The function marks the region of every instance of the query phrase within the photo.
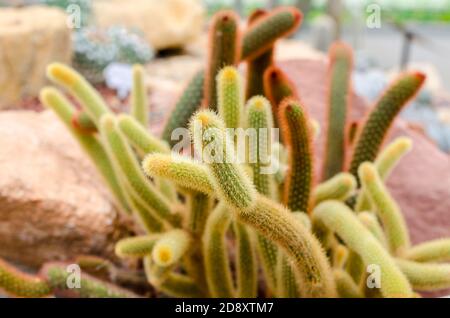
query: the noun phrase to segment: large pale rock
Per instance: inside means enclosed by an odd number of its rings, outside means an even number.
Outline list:
[[[0,8],[0,109],[10,107],[21,98],[36,95],[42,86],[46,83],[45,74],[45,67],[51,62],[58,61],[70,64],[71,54],[71,31],[67,26],[65,13],[60,9],[38,6],[30,6],[21,8]]]
[[[203,25],[203,20],[204,10],[199,0],[135,0],[131,1],[127,0],[101,0],[93,2],[95,19],[97,24],[102,27],[107,27],[113,25],[121,25],[141,30],[150,44],[156,49],[176,48],[182,47],[196,39],[201,32]]]
[[[66,260],[78,254],[93,254],[111,258],[113,254],[113,243],[128,231],[112,202],[111,198],[94,168],[74,140],[56,117],[48,111],[41,113],[29,112],[7,111],[0,113],[0,256],[26,265],[37,266],[47,260]]]

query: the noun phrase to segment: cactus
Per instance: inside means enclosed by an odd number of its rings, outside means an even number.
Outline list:
[[[14,267],[4,261],[0,259],[0,290],[1,290],[12,296],[19,297],[45,297],[50,295],[52,291],[49,285],[42,279],[38,277],[26,274],[21,272]]]
[[[144,81],[144,72],[143,68],[139,65],[133,65],[133,85],[131,95],[131,113],[136,120],[141,123],[144,127],[148,127],[149,115],[149,107],[147,97],[146,89]]]
[[[130,193],[133,198],[139,200],[140,204],[144,205],[155,218],[174,224],[176,223],[176,217],[173,212],[169,202],[165,199],[145,177],[140,168],[139,164],[134,156],[130,147],[123,136],[119,131],[116,118],[110,114],[105,114],[102,118],[100,124],[100,130],[102,137],[107,145],[108,153],[114,164],[117,172],[124,180],[126,188]]]
[[[450,239],[439,239],[420,244],[412,247],[406,252],[404,256],[406,259],[418,262],[446,262],[450,261]]]
[[[243,35],[241,59],[246,60],[252,59],[260,55],[272,47],[277,40],[294,32],[299,26],[302,19],[302,15],[300,11],[293,7],[280,7],[267,15],[258,19],[253,23],[249,27]]]
[[[374,164],[382,180],[385,181],[389,176],[394,167],[397,165],[401,158],[402,158],[409,152],[412,147],[412,141],[408,138],[403,137],[399,137],[387,146],[381,152],[377,157]],[[356,211],[370,210],[370,203],[366,193],[363,188],[358,196],[355,208]]]
[[[104,282],[89,275],[81,272],[81,277],[79,287],[75,283],[74,286],[69,285],[71,272],[66,269],[69,264],[59,263],[48,263],[41,270],[40,275],[45,278],[45,279],[55,292],[55,293],[79,298],[135,298],[139,296],[127,290],[120,288],[109,283]]]
[[[172,133],[178,128],[186,128],[192,115],[201,105],[204,95],[204,80],[205,72],[202,70],[195,74],[186,87],[179,98],[164,128],[162,139],[164,140],[172,146],[176,144],[177,141],[172,138]]]
[[[274,114],[278,114],[280,105],[283,100],[287,98],[291,98],[298,99],[298,94],[293,83],[291,81],[282,70],[275,66],[271,66],[264,72],[264,92],[267,97],[271,103]],[[277,128],[279,126],[278,121],[276,116],[275,119],[275,124]]]
[[[414,288],[415,290],[424,291],[429,291],[450,288],[450,265],[446,264],[418,263],[412,261],[397,259],[397,263],[400,268],[409,280]]]
[[[317,185],[314,189],[313,194],[313,201],[315,205],[327,200],[337,200],[344,201],[353,194],[356,189],[356,179],[350,173],[341,172],[322,184]]]
[[[382,221],[386,234],[390,250],[396,255],[400,255],[411,246],[408,232],[405,221],[398,206],[385,188],[373,164],[367,163],[363,163],[359,169],[359,176],[363,185],[363,188],[367,191],[368,195],[376,208],[376,210]]]
[[[114,113],[95,90],[80,74],[61,64],[50,64],[47,73],[51,80],[65,89],[82,106],[80,111],[56,89],[46,87],[41,93],[41,101],[56,113],[97,167],[119,204],[120,210],[131,214],[136,233],[115,243],[116,256],[138,267],[133,269],[98,260],[77,259],[85,273],[81,275],[81,289],[71,290],[66,283],[71,277],[62,263],[44,265],[39,276],[27,276],[0,262],[0,288],[18,296],[132,297],[141,296],[152,287],[158,296],[175,297],[292,297],[417,297],[415,291],[440,289],[449,286],[448,269],[449,253],[448,238],[410,246],[408,230],[398,207],[383,183],[399,160],[411,147],[411,140],[399,138],[377,154],[390,125],[397,112],[422,84],[423,76],[416,73],[407,73],[387,91],[362,125],[349,125],[345,133],[345,97],[347,93],[351,51],[338,43],[333,47],[330,74],[330,112],[338,112],[338,121],[328,123],[329,162],[325,166],[331,177],[317,186],[313,181],[314,163],[312,143],[320,128],[315,120],[308,117],[292,82],[271,60],[276,39],[295,29],[300,20],[300,14],[292,8],[284,8],[269,12],[256,12],[240,44],[237,16],[226,10],[215,17],[211,33],[211,54],[207,67],[196,75],[182,94],[160,140],[147,129],[148,105],[143,84],[143,68],[135,66],[130,115]],[[170,148],[178,141],[171,140],[175,128],[189,126],[195,154]],[[342,172],[342,144],[355,145],[353,170]],[[244,108],[242,80],[237,70],[239,59],[250,67],[247,79],[256,78],[256,83],[247,83],[247,102]],[[381,272],[381,291],[364,285],[370,280],[367,265],[378,265]],[[255,137],[245,131],[243,143],[240,134],[230,135],[228,128],[256,128]],[[218,106],[218,114],[212,110],[198,110],[204,95],[212,102],[206,106]],[[280,144],[268,130],[276,126],[275,118],[283,132]],[[354,211],[342,202],[359,197]],[[227,26],[231,27],[223,39],[216,38]],[[275,171],[265,171],[269,163],[275,163]],[[131,293],[121,287],[133,288],[139,295]],[[252,137],[258,139],[258,143],[250,143]],[[249,91],[260,92],[251,97]],[[260,267],[264,275],[257,276]]]
[[[337,42],[331,46],[329,54],[330,63],[328,74],[329,79],[328,106],[328,113],[327,142],[325,150],[323,173],[322,179],[327,180],[343,170],[346,148],[345,142],[346,136],[346,129],[347,115],[350,111],[349,96],[351,92],[350,83],[350,78],[352,70],[353,59],[351,50],[345,43]]]
[[[215,15],[212,19],[209,36],[209,53],[207,65],[205,72],[205,85],[203,106],[204,105],[213,109],[217,109],[217,99],[216,78],[218,73],[223,67],[237,64],[240,54],[239,50],[240,48],[239,44],[240,38],[239,24],[237,15],[231,11],[221,11]]]
[[[336,232],[349,248],[360,255],[366,266],[373,264],[377,265],[381,270],[381,292],[384,297],[412,297],[413,293],[410,283],[397,266],[394,260],[371,233],[362,225],[350,209],[345,205],[337,201],[328,201],[320,204],[315,208],[313,214],[316,221],[323,224],[331,231]]]
[[[256,57],[247,61],[246,88],[246,100],[249,100],[252,96],[264,95],[264,85],[263,78],[265,70],[271,65],[273,64],[274,51],[272,46],[263,53]],[[248,21],[248,25],[249,27],[259,19],[265,16],[267,16],[268,12],[261,9],[257,9],[249,16]]]
[[[179,229],[174,229],[176,230],[169,231],[163,234],[158,238],[156,243],[153,248],[152,253],[153,262],[159,266],[166,267],[174,264],[180,260],[187,252],[191,244],[191,239],[190,235],[186,232]]]
[[[211,213],[210,217],[208,219],[203,237],[203,253],[205,257],[205,262],[206,276],[210,292],[212,297],[230,298],[234,296],[234,288],[226,248],[225,235],[231,223],[231,215],[224,204],[219,204]]]
[[[218,191],[219,196],[237,215],[238,219],[252,227],[261,234],[273,240],[283,248],[293,262],[300,278],[299,285],[303,286],[305,295],[314,296],[333,296],[335,291],[330,272],[325,256],[318,243],[306,229],[281,206],[274,204],[263,197],[257,195],[254,186],[240,166],[233,162],[216,162],[209,152],[201,151],[205,145],[205,140],[209,141],[212,137],[214,146],[222,151],[220,158],[234,158],[233,143],[225,132],[223,121],[210,111],[201,111],[194,116],[191,123],[191,130],[195,149],[204,155],[210,169],[212,179]],[[209,138],[203,138],[204,133]],[[304,253],[308,249],[308,256]]]
[[[341,269],[336,269],[334,270],[333,271],[333,275],[336,282],[336,284],[339,296],[343,298],[361,298],[364,296],[363,295],[359,288],[355,283],[350,275],[345,271]]]
[[[217,76],[217,90],[218,100],[217,104],[219,113],[224,120],[227,128],[236,128],[240,127],[241,115],[243,108],[243,96],[241,90],[241,79],[237,69],[231,66],[227,66],[220,70],[219,74]]]
[[[284,141],[285,141],[289,148],[289,169],[285,179],[284,188],[284,196],[283,201],[292,211],[298,211],[309,212],[311,206],[310,197],[313,179],[313,156],[311,140],[311,132],[309,124],[309,118],[304,109],[298,101],[291,99],[286,99],[280,107],[279,114],[279,119]]]
[[[403,107],[420,89],[425,79],[425,75],[418,72],[412,72],[401,75],[383,94],[365,120],[363,125],[360,129],[355,141],[355,148],[349,166],[349,170],[353,175],[357,176],[357,171],[360,164],[366,161],[373,161],[375,158],[395,117]]]
[[[115,248],[115,254],[121,258],[127,258],[134,257],[141,258],[151,254],[154,246],[160,235],[149,235],[132,237],[123,239],[116,243]]]

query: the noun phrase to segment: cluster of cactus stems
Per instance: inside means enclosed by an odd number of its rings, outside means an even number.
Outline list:
[[[118,241],[115,247],[117,258],[137,261],[148,284],[161,294],[173,297],[417,297],[417,292],[450,288],[450,243],[450,239],[441,239],[413,246],[401,210],[384,183],[395,166],[412,147],[411,139],[400,137],[384,147],[383,143],[396,115],[420,88],[425,77],[419,73],[404,73],[388,88],[359,126],[348,122],[352,51],[346,44],[335,43],[330,50],[328,114],[326,150],[321,183],[317,183],[313,142],[319,130],[288,76],[277,66],[272,58],[276,40],[294,31],[300,23],[302,14],[294,8],[282,7],[271,12],[259,11],[251,16],[247,29],[242,32],[236,15],[228,11],[218,13],[212,20],[208,63],[192,80],[181,95],[160,139],[150,133],[147,126],[149,116],[143,69],[137,65],[133,70],[133,86],[130,115],[113,113],[89,83],[71,68],[60,64],[48,66],[48,77],[76,99],[82,107],[79,111],[57,88],[44,88],[41,93],[41,102],[55,112],[90,158],[117,200],[117,204],[139,225],[135,235]],[[138,297],[144,295],[124,289],[140,280],[109,262],[95,257],[80,257],[73,261],[82,267],[81,286],[69,288],[66,263],[47,263],[36,277],[22,272],[0,260],[0,287],[9,294],[21,297],[71,296],[80,297]],[[195,155],[171,152],[173,129],[188,127]],[[228,128],[254,128],[258,142],[239,143]],[[379,283],[374,287],[368,284],[374,269],[378,271]],[[274,140],[271,130],[280,126],[282,143]],[[244,78],[236,67],[245,60],[248,75]],[[264,173],[268,166],[267,158],[277,163],[275,172]],[[234,160],[243,148],[245,153],[244,161]]]

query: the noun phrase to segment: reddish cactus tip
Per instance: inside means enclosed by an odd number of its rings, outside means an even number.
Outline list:
[[[424,82],[426,79],[426,75],[423,73],[419,71],[416,71],[412,72],[412,75],[419,79],[420,82]]]

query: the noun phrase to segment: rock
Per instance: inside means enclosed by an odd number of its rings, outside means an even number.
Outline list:
[[[192,41],[202,32],[204,11],[199,0],[136,0],[132,1],[126,0],[102,0],[94,2],[94,14],[96,22],[100,27],[107,27],[113,25],[121,25],[141,30],[150,44],[157,50],[182,47]]]
[[[35,96],[46,82],[45,69],[50,62],[59,61],[65,63],[70,63],[71,55],[71,31],[67,26],[67,18],[65,13],[59,9],[40,6],[30,6],[21,8],[0,8],[0,109],[11,107],[22,98],[30,96]]]
[[[128,229],[113,204],[110,196],[96,171],[67,130],[49,110],[41,113],[21,111],[8,111],[0,113],[0,256],[25,265],[38,266],[45,261],[54,260],[66,260],[78,254],[90,254],[113,258],[113,243],[127,233]]]
[[[393,172],[387,183],[389,189],[400,206],[408,224],[412,237],[412,242],[417,243],[443,237],[450,237],[450,156],[439,150],[429,139],[415,129],[411,129],[403,119],[397,119],[389,136],[387,142],[398,136],[407,136],[413,140],[413,150],[407,155]],[[315,143],[317,155],[317,176],[321,175],[320,170],[325,139],[326,97],[327,80],[326,75],[327,65],[321,62],[304,60],[292,60],[279,63],[282,68],[298,87],[301,98],[309,110],[312,117],[320,122],[322,129],[320,137]],[[353,120],[360,120],[370,107],[362,99],[354,95],[352,99],[352,112],[351,116]]]

